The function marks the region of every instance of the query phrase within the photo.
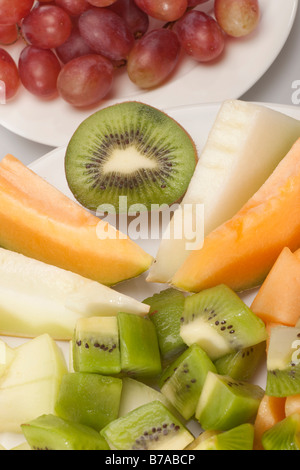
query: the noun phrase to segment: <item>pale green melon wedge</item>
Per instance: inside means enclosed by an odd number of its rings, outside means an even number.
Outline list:
[[[262,185],[287,153],[300,135],[300,122],[283,114],[263,106],[238,100],[228,100],[223,103],[211,131],[206,144],[201,154],[195,171],[180,207],[175,213],[162,241],[157,254],[156,259],[150,270],[147,280],[151,282],[169,282],[195,246],[195,240],[199,249],[199,234],[192,236],[194,230],[188,231],[183,230],[183,236],[177,239],[181,230],[176,214],[180,215],[179,211],[183,210],[183,223],[185,222],[184,214],[191,212],[195,220],[196,206],[204,204],[204,226],[203,235],[206,235],[235,214]],[[198,224],[201,228],[201,220]]]

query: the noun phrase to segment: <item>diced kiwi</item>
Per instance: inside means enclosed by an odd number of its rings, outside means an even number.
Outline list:
[[[248,347],[236,352],[228,354],[216,360],[214,363],[219,374],[222,375],[227,375],[237,380],[242,380],[246,381],[251,379],[261,364],[266,355],[266,342],[263,342],[256,345]]]
[[[187,420],[193,417],[208,371],[217,372],[216,368],[208,356],[198,345],[195,344],[190,347],[165,370],[160,379],[161,392],[165,395],[181,415]]]
[[[128,209],[134,204],[139,204],[139,210],[151,210],[153,204],[171,204],[179,200],[185,192],[195,169],[197,158],[196,148],[190,136],[179,124],[166,114],[159,110],[143,103],[130,101],[113,105],[100,110],[90,116],[81,123],[69,141],[65,157],[65,166],[67,182],[75,198],[85,207],[95,212],[101,204],[111,204],[114,208],[114,213],[119,212],[119,196],[126,196]]]
[[[117,317],[118,321],[120,343],[121,359],[121,368],[123,373],[140,378],[144,377],[149,378],[155,377],[160,374],[162,369],[161,360],[156,330],[154,324],[147,318],[138,316],[134,314],[123,313],[119,313]]]
[[[144,303],[150,306],[149,318],[154,324],[156,328],[161,355],[163,363],[166,364],[171,361],[177,356],[184,351],[187,347],[180,335],[180,319],[184,310],[185,296],[181,291],[171,288],[162,291],[144,300]]]
[[[261,401],[264,395],[264,390],[257,385],[242,381],[236,381],[230,377],[208,372],[200,397],[196,410],[195,416],[204,430],[210,430],[225,431],[242,424],[249,422],[255,418]]]
[[[105,375],[111,375],[118,374],[121,370],[121,364],[119,344],[118,322],[116,317],[111,316],[109,317],[98,317],[82,318],[77,321],[74,333],[73,342],[73,361],[74,371],[81,372],[86,372],[97,373]]]
[[[262,437],[262,443],[264,450],[275,451],[285,451],[300,450],[300,414],[296,413],[287,417],[275,425],[270,429],[265,432]]]
[[[181,321],[181,328],[180,333],[185,343],[189,345],[196,343],[202,347],[213,361],[225,355],[254,345],[262,342],[267,339],[267,334],[265,324],[250,309],[234,291],[225,285],[221,284],[192,295],[186,298],[184,311]]]
[[[188,446],[187,450],[227,451],[237,450],[240,451],[244,450],[247,451],[253,450],[254,438],[254,426],[250,423],[246,423],[223,432],[215,431],[205,431]]]
[[[145,404],[149,403],[153,401],[161,401],[173,414],[177,415],[177,411],[166,397],[158,390],[138,380],[133,379],[129,377],[124,377],[122,380],[123,382],[121,399],[119,411],[119,417],[124,416],[131,411]]]
[[[57,415],[64,419],[76,422],[94,428],[97,432],[118,417],[122,388],[122,380],[115,377],[103,376],[99,374],[80,372],[67,373],[63,376],[58,398],[55,405],[55,411]]]
[[[109,447],[104,438],[95,430],[87,426],[63,419],[54,415],[50,414],[40,416],[35,419],[21,425],[22,431],[32,450],[109,450]]]
[[[284,326],[280,326],[282,325],[271,328],[268,351],[267,358],[267,376],[266,393],[271,396],[282,397],[293,395],[300,394],[300,329],[292,327]]]
[[[108,443],[111,449],[118,450],[182,450],[194,440],[193,436],[179,420],[159,401],[154,401],[147,404],[143,405],[124,416],[112,422],[100,432]]]

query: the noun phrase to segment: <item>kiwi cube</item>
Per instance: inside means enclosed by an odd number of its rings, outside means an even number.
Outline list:
[[[112,422],[100,432],[108,443],[111,449],[118,450],[182,450],[194,440],[193,436],[181,422],[170,412],[166,406],[159,401],[155,401],[145,404]]]
[[[149,318],[154,324],[156,328],[162,360],[165,364],[172,361],[177,356],[183,352],[187,347],[180,335],[180,321],[183,312],[185,300],[185,295],[181,292],[172,288],[168,288],[144,300],[144,303],[150,306]]]
[[[217,371],[220,375],[227,375],[234,379],[239,380],[247,381],[252,379],[258,368],[262,363],[266,356],[266,342],[263,342],[256,345],[248,347],[236,352],[228,354],[216,360],[214,363],[216,367]]]
[[[123,373],[136,377],[156,377],[162,371],[161,359],[156,331],[155,326],[148,318],[126,313],[120,312],[117,317],[118,321],[120,343],[121,361],[121,368]]]
[[[76,422],[91,427],[97,431],[101,429],[118,417],[122,388],[122,381],[120,378],[105,376],[99,374],[80,372],[67,373],[63,376],[57,400],[55,406],[55,411],[58,416],[64,419]]]
[[[52,414],[45,414],[21,425],[21,429],[32,450],[109,450],[109,447],[105,440],[100,433],[89,427],[78,423],[66,420]]]
[[[265,325],[261,319],[257,317],[236,293],[230,288],[223,283],[214,287],[203,290],[186,298],[184,311],[182,317],[180,333],[184,341],[188,346],[194,343],[198,344],[206,351],[210,358],[214,361],[225,355],[254,345],[262,342],[267,339],[267,333]]]
[[[121,364],[119,344],[118,323],[115,316],[105,317],[98,317],[80,318],[76,324],[73,339],[73,370],[79,372],[86,372],[97,373],[105,375],[114,375],[120,373],[121,369]]]
[[[287,417],[281,421],[276,424],[264,433],[262,437],[262,441],[263,449],[271,451],[285,451],[300,450],[300,414],[296,413]]]
[[[300,344],[300,329],[298,328],[281,325],[271,328],[267,358],[267,377],[266,392],[269,396],[284,397],[300,394],[300,352],[299,348]]]
[[[255,418],[261,401],[264,395],[264,391],[260,386],[246,382],[234,380],[230,377],[208,372],[197,406],[195,415],[201,426],[205,430],[225,431],[242,424],[249,422]]]
[[[188,446],[187,450],[196,450],[219,451],[231,451],[235,450],[242,451],[248,451],[253,450],[254,442],[254,425],[250,423],[246,423],[223,432],[217,431],[205,431]]]
[[[164,371],[160,379],[160,383],[161,391],[168,399],[182,416],[188,421],[195,413],[196,408],[208,371],[217,372],[213,363],[206,353],[197,344],[191,346]]]

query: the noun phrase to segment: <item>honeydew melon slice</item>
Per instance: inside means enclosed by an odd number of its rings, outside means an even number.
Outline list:
[[[238,100],[228,100],[223,103],[208,137],[207,142],[199,158],[197,166],[186,193],[164,234],[155,261],[150,269],[147,279],[150,282],[169,282],[175,273],[184,262],[192,250],[201,247],[202,238],[234,215],[262,185],[290,149],[300,135],[300,121],[273,110],[265,106]],[[186,217],[191,218],[200,227],[201,235],[194,233],[195,229],[185,233],[186,227],[191,225],[184,222]],[[202,232],[200,219],[196,219],[197,206],[204,205],[204,227]],[[182,230],[181,223],[185,226]],[[196,236],[198,240],[196,245]]]
[[[0,248],[0,334],[5,335],[32,337],[45,333],[49,334],[58,340],[71,340],[77,320],[82,317],[101,316],[108,316],[115,315],[120,311],[141,315],[146,315],[149,310],[148,306],[97,282],[83,277],[75,273],[62,269],[5,249]]]

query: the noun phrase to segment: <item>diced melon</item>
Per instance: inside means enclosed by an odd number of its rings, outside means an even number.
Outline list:
[[[300,395],[298,394],[296,395],[291,395],[287,397],[286,396],[285,405],[285,414],[286,416],[290,416],[296,413],[300,414]]]
[[[153,258],[134,242],[119,232],[113,227],[86,210],[63,194],[25,166],[12,155],[8,155],[0,162],[0,245],[6,248],[55,266],[72,271],[106,285],[112,285],[124,280],[137,276],[148,269]],[[99,232],[110,234],[105,238],[99,236]]]
[[[274,397],[266,395],[265,394],[259,406],[254,425],[254,450],[263,450],[263,448],[261,440],[264,432],[272,428],[276,424],[281,421],[285,418],[285,403],[286,399],[283,397]]]
[[[59,347],[49,335],[45,334],[26,342],[19,347],[15,348],[16,356],[6,374],[0,380],[0,432],[8,432],[21,433],[20,425],[45,413],[53,413],[62,377],[67,371],[67,367],[62,352]]]
[[[235,214],[259,188],[266,180],[300,135],[300,121],[263,106],[238,100],[228,100],[223,103],[210,133],[206,144],[201,154],[195,171],[185,196],[181,203],[180,210],[185,211],[189,205],[204,204],[204,234],[206,235]],[[155,262],[150,269],[147,281],[156,282],[168,282],[191,253],[187,243],[195,244],[195,237],[189,238],[189,234],[183,233],[182,237],[177,239],[176,230],[178,223],[176,216],[178,210],[167,228],[165,236],[160,245]],[[195,221],[195,212],[192,212]],[[192,211],[197,209],[190,207]]]
[[[252,311],[258,315],[265,322],[279,323],[291,326],[295,326],[300,317],[300,260],[289,248],[285,247],[280,254],[253,301],[251,307]]]
[[[2,335],[9,335],[29,337],[33,337],[47,332],[56,339],[65,340],[71,339],[77,320],[82,317],[103,316],[117,315],[119,311],[142,315],[146,315],[149,310],[149,306],[99,283],[72,272],[42,262],[0,247],[0,331]]]
[[[15,351],[7,345],[4,341],[0,340],[0,377],[2,377],[7,371],[13,360],[15,356]]]
[[[300,247],[300,137],[288,153],[265,183],[261,187],[237,213],[236,215],[213,231],[205,238],[203,247],[193,252],[174,276],[171,283],[175,287],[188,291],[196,292],[223,283],[237,291],[241,291],[259,286],[264,280],[284,247],[288,247],[292,252]]]

